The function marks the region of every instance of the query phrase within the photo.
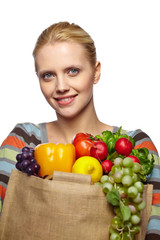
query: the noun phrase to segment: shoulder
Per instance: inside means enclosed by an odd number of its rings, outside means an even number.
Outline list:
[[[135,140],[135,148],[142,148],[144,147],[148,149],[150,153],[152,153],[156,155],[158,155],[158,152],[152,140],[148,134],[142,130],[141,129],[131,130],[126,130],[122,129],[121,132],[124,133],[125,133],[130,136]],[[114,132],[118,130],[120,128],[116,127],[114,128]]]
[[[31,134],[37,135],[37,137],[40,137],[40,133],[41,127],[40,129],[40,124],[35,124],[30,122],[26,122],[24,123],[20,123],[16,124],[14,128],[11,132],[11,133],[15,132],[13,133],[22,133],[24,132],[29,135],[33,135]]]
[[[30,122],[27,122],[23,123],[19,123],[15,125],[15,126],[8,136],[4,141],[2,144],[2,146],[6,144],[12,143],[13,144],[18,146],[18,145],[23,147],[23,145],[29,145],[33,147],[41,143],[41,132],[42,124],[35,124]]]
[[[158,152],[152,140],[149,135],[140,129],[136,129],[138,130],[130,131],[128,132],[128,136],[129,134],[135,141],[135,148],[139,148],[146,147],[149,151],[149,152],[157,155],[158,153]]]

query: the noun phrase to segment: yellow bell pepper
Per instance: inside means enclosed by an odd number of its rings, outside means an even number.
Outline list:
[[[76,159],[75,148],[73,144],[59,144],[47,143],[43,143],[45,144],[40,144],[35,147],[34,158],[35,156],[36,161],[40,166],[40,168],[39,173],[41,177],[44,177],[46,175],[52,175],[54,171],[72,172],[72,167]]]

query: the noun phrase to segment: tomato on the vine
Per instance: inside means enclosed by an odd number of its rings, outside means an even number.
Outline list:
[[[91,156],[96,158],[101,161],[102,161],[105,159],[106,159],[108,152],[108,148],[107,146],[102,140],[94,138],[93,135],[86,133],[79,133],[77,134],[76,134],[72,142],[75,147],[76,153],[76,158],[79,158],[83,156]]]
[[[76,158],[79,158],[83,156],[90,156],[90,150],[93,144],[92,139],[91,141],[91,136],[93,135],[86,133],[87,134],[83,133],[80,133],[76,134],[73,140],[73,142],[72,142],[75,147],[76,151]]]

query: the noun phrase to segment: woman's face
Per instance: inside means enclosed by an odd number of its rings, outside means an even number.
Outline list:
[[[91,101],[93,93],[93,84],[99,80],[100,70],[100,64],[96,62],[96,66],[91,66],[86,54],[84,47],[80,44],[72,42],[62,41],[64,42],[57,42],[43,46],[38,52],[35,59],[37,70],[38,78],[39,76],[41,90],[49,104],[54,108],[57,114],[67,118],[70,118],[75,116],[83,110]]]

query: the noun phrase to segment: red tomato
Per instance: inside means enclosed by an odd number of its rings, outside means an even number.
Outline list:
[[[76,158],[79,158],[83,156],[90,156],[90,150],[94,143],[94,141],[92,141],[92,137],[94,137],[90,134],[89,134],[80,133],[76,134],[73,140],[73,142],[72,142],[75,147],[76,151]]]
[[[83,156],[91,156],[96,158],[101,161],[105,159],[106,159],[108,153],[108,149],[106,144],[101,140],[99,139],[95,139],[93,136],[93,135],[86,133],[80,133],[76,134],[72,142],[75,147],[76,153],[76,158],[79,158]]]

